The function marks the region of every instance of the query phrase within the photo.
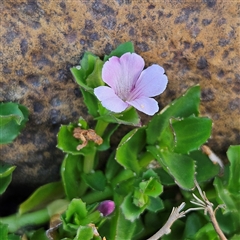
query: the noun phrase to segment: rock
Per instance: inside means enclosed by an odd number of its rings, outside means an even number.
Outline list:
[[[239,36],[238,15],[239,4],[234,2],[210,0],[194,1],[162,1],[126,0],[52,1],[38,0],[3,0],[0,7],[2,12],[1,27],[1,50],[0,55],[2,59],[0,87],[0,101],[11,101],[18,102],[28,107],[30,114],[30,120],[21,135],[11,144],[0,146],[0,160],[18,166],[13,175],[13,186],[21,184],[33,187],[58,179],[59,175],[59,167],[64,155],[56,147],[56,135],[61,124],[77,121],[79,115],[89,119],[86,108],[83,103],[81,94],[70,73],[70,67],[78,64],[83,52],[89,51],[101,56],[107,54],[119,44],[130,40],[134,43],[136,52],[142,55],[146,62],[146,66],[156,63],[164,67],[169,80],[168,90],[157,99],[161,108],[187,90],[190,86],[200,84],[202,89],[202,100],[201,113],[212,118],[214,122],[212,137],[209,144],[215,152],[220,154],[225,153],[229,145],[239,144],[240,137],[239,106],[240,77],[239,70]],[[149,119],[145,116],[145,122]]]

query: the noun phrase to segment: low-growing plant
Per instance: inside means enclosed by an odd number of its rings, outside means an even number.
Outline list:
[[[61,180],[41,186],[24,202],[19,207],[19,211],[13,215],[0,218],[0,236],[4,239],[36,239],[72,240],[105,239],[109,240],[172,239],[189,239],[200,240],[229,239],[234,240],[240,238],[240,177],[240,146],[230,146],[227,152],[229,163],[224,166],[221,160],[205,145],[211,134],[212,120],[199,114],[200,97],[200,86],[193,86],[177,99],[170,103],[159,112],[158,104],[153,98],[163,92],[167,88],[168,79],[161,66],[154,64],[145,69],[142,57],[136,54],[132,42],[127,42],[119,46],[103,59],[89,52],[85,53],[78,66],[70,69],[81,90],[84,102],[94,122],[91,126],[80,116],[76,122],[61,126],[57,135],[58,143],[57,147],[66,154],[61,166]],[[120,125],[130,125],[131,129],[119,142],[117,147],[111,144],[111,138],[118,130]],[[143,126],[138,111],[153,116],[151,120]],[[9,132],[2,124],[5,132]]]

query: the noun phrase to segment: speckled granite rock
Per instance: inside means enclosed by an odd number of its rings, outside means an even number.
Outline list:
[[[59,172],[59,166],[63,156],[56,147],[56,134],[60,124],[76,121],[80,115],[87,118],[87,112],[82,102],[82,97],[79,90],[70,73],[69,68],[78,63],[81,55],[87,50],[99,55],[107,54],[120,43],[131,40],[135,46],[136,52],[142,55],[147,64],[158,63],[164,67],[169,79],[168,90],[158,98],[161,107],[183,93],[189,86],[200,84],[202,88],[202,114],[211,117],[214,122],[214,128],[210,145],[218,153],[225,152],[230,144],[239,144],[240,139],[239,132],[240,77],[239,70],[239,15],[240,4],[235,1],[200,0],[196,1],[180,1],[111,0],[76,0],[72,1],[20,0],[2,0],[0,4],[1,14],[1,47],[0,51],[1,61],[0,101],[14,101],[26,105],[30,111],[30,120],[22,134],[14,143],[0,147],[0,156],[1,160],[17,165],[17,169],[14,173],[13,184],[25,184],[36,186],[57,179]]]

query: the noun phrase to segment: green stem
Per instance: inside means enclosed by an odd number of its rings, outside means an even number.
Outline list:
[[[9,232],[15,232],[19,229],[25,226],[42,225],[46,223],[50,220],[50,217],[47,208],[40,210],[35,212],[23,214],[23,215],[16,214],[6,217],[4,217],[0,218],[0,223],[9,225],[8,226]]]
[[[92,152],[87,155],[85,155],[84,159],[83,168],[83,172],[85,173],[89,173],[94,169],[95,159],[96,152],[97,150],[95,146],[93,146]],[[95,128],[95,132],[100,136],[102,136],[104,132],[108,125],[108,123],[101,120],[98,120]],[[83,196],[87,189],[87,185],[84,183],[82,183],[80,187],[81,189],[81,196],[82,194]]]
[[[95,132],[100,136],[102,137],[104,132],[107,127],[109,123],[101,120],[98,120],[95,128]]]
[[[84,173],[90,173],[94,168],[94,161],[95,163],[94,159],[95,160],[96,149],[94,146],[93,149],[91,153],[87,155],[85,155],[84,160],[83,169]]]
[[[85,156],[84,161],[83,171],[86,173],[90,173],[94,168],[94,162],[96,153],[96,149],[95,146],[93,150],[90,154]],[[95,128],[95,132],[100,136],[102,136],[105,130],[108,125],[108,123],[101,120],[98,120]]]
[[[113,185],[114,187],[119,183],[130,178],[134,176],[134,174],[131,170],[127,169],[126,170],[122,170],[116,177],[111,180],[112,187]]]
[[[103,200],[105,200],[111,197],[112,197],[113,193],[112,189],[110,188],[112,187],[107,186],[104,191],[100,192],[91,192],[82,197],[81,199],[88,204],[93,204],[91,203],[99,202]]]

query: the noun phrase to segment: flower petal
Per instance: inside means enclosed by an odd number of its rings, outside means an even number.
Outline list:
[[[162,93],[166,88],[168,81],[167,77],[164,73],[164,69],[160,66],[156,64],[155,64],[142,71],[142,72],[139,78],[136,83],[135,89],[131,92],[129,100],[133,100],[142,96],[151,97],[157,96],[158,95]]]
[[[135,108],[144,113],[151,116],[155,114],[159,109],[158,102],[154,99],[146,97],[142,96],[144,97],[141,97],[131,101],[127,101],[127,103],[128,103]]]
[[[144,61],[142,57],[134,53],[124,53],[120,58],[116,57],[115,56],[110,58],[104,65],[102,71],[102,75],[103,81],[113,88],[115,92],[119,97],[123,99],[123,100],[127,98],[134,86],[143,69],[144,65]]]
[[[123,101],[115,94],[113,89],[109,87],[105,86],[101,86],[94,89],[94,93],[96,96],[101,102],[104,107],[113,112],[119,113],[120,112],[124,111],[129,105],[125,102]]]

